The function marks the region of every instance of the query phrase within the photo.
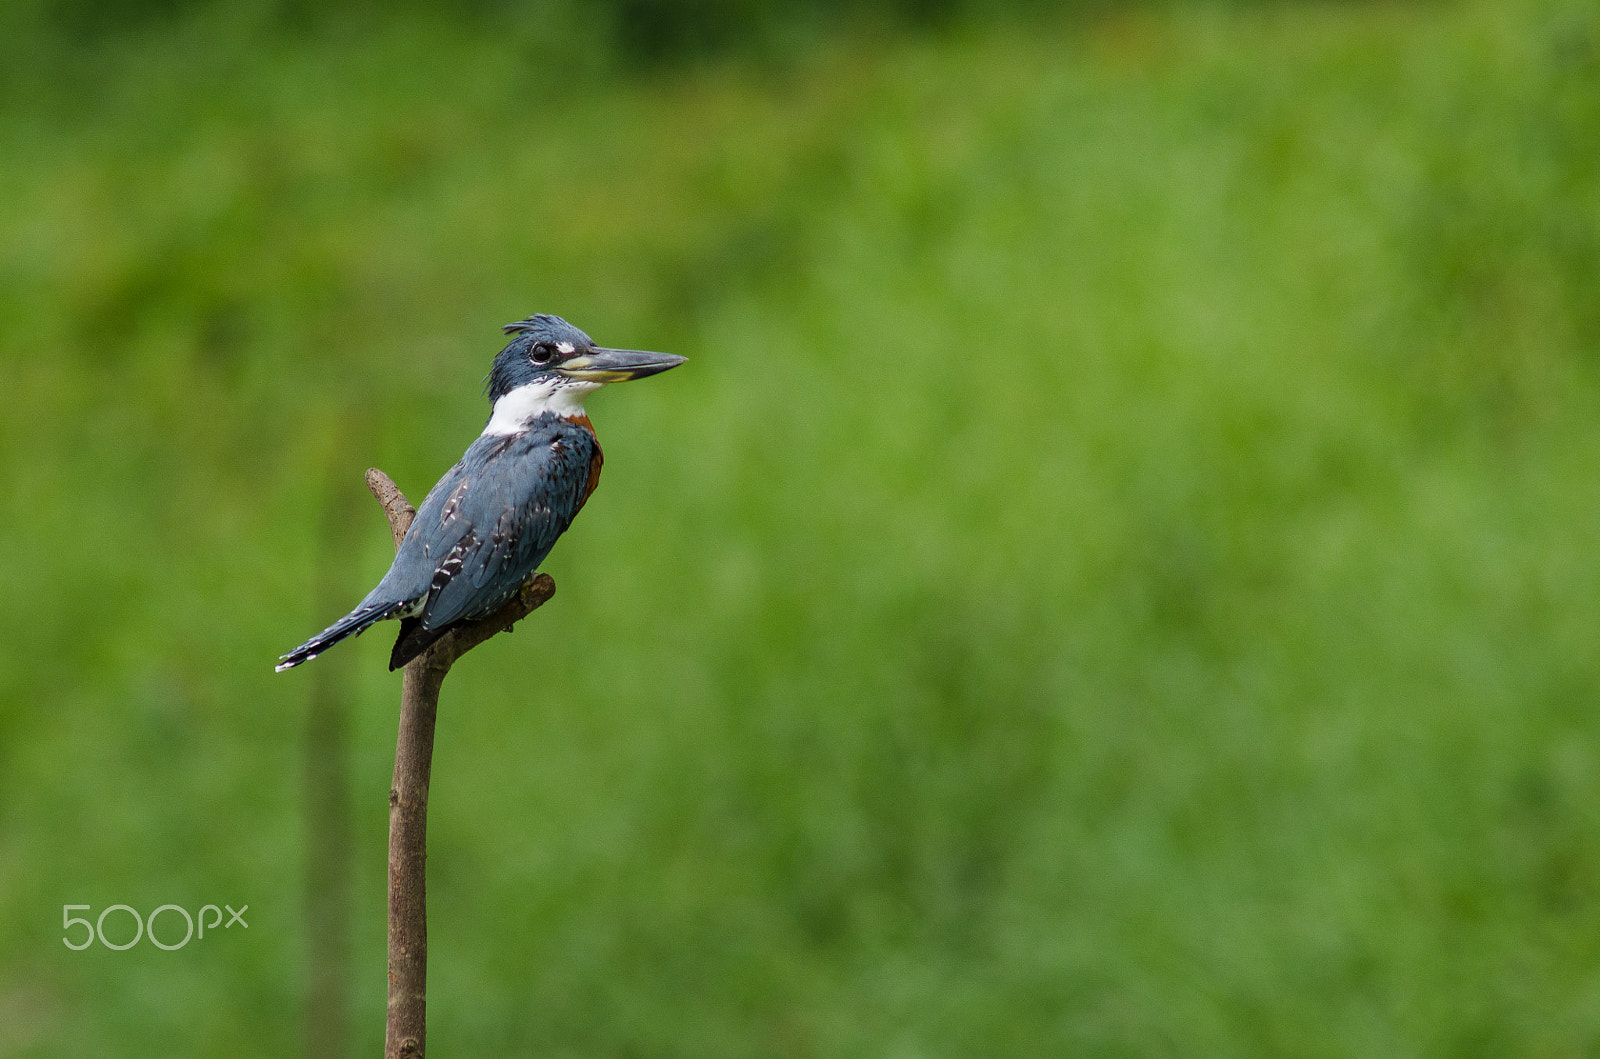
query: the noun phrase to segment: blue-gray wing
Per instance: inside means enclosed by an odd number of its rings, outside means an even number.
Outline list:
[[[505,603],[534,572],[569,525],[586,498],[598,448],[592,433],[552,416],[522,434],[481,437],[425,499],[401,552],[418,552],[413,567],[419,575],[431,567],[431,578],[420,618],[424,629],[438,629],[458,621],[486,617]]]

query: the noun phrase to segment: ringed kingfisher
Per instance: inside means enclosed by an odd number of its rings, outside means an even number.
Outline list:
[[[388,618],[400,619],[400,631],[390,658],[390,670],[404,666],[454,626],[493,615],[530,578],[597,486],[603,455],[582,401],[604,384],[648,377],[684,363],[687,358],[668,354],[596,347],[589,336],[559,317],[539,314],[503,327],[513,338],[494,360],[486,385],[493,411],[480,437],[426,495],[383,580],[347,615],[280,658],[276,671],[288,670],[314,658],[329,647]]]

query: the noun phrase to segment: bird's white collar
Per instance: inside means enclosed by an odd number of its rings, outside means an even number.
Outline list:
[[[494,404],[491,417],[483,431],[483,435],[508,435],[522,432],[531,420],[547,412],[569,419],[584,417],[583,399],[602,384],[574,379],[554,378],[520,386],[505,393]]]

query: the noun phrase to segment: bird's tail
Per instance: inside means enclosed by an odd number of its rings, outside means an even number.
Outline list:
[[[315,636],[281,657],[274,670],[280,672],[295,667],[316,657],[329,647],[348,637],[361,633],[376,623],[393,615],[398,606],[391,602],[368,604],[360,606]]]
[[[399,635],[391,653],[390,671],[402,668],[451,630],[452,626],[435,629],[424,629],[421,619],[412,617],[401,620]]]

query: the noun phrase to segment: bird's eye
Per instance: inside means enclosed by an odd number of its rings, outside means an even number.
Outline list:
[[[538,343],[533,348],[531,352],[531,359],[538,364],[547,364],[553,359],[555,352],[554,347],[546,343]]]

